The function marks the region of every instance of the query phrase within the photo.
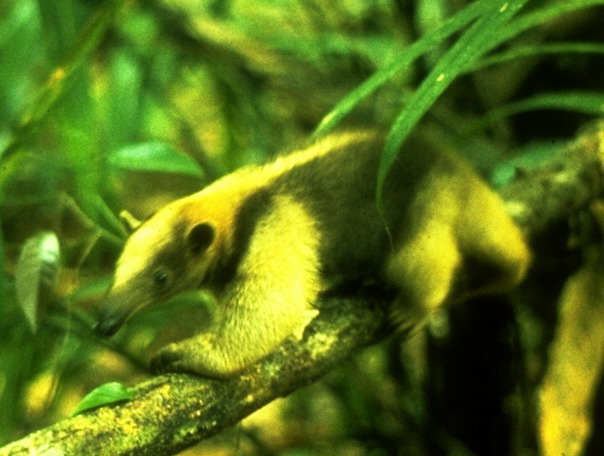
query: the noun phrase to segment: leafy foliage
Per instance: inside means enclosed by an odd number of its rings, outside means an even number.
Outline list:
[[[508,175],[552,152],[592,116],[601,116],[604,96],[601,22],[604,0],[504,0],[389,2],[384,0],[164,1],[9,0],[0,5],[0,45],[9,52],[0,53],[2,111],[0,115],[0,253],[4,266],[0,272],[0,403],[0,443],[72,412],[78,399],[99,383],[119,379],[129,383],[145,373],[144,354],[203,323],[194,306],[184,304],[172,312],[152,311],[136,320],[111,344],[94,339],[89,330],[96,305],[106,287],[125,232],[117,215],[124,209],[141,219],[172,199],[193,192],[206,183],[246,163],[261,161],[310,135],[349,125],[372,124],[390,131],[379,178],[383,178],[403,141],[419,122],[427,133],[462,151],[482,172]],[[302,398],[293,396],[284,415],[313,434],[313,423],[330,410],[328,430],[322,430],[321,445],[311,438],[299,443],[310,454],[332,454],[340,448],[377,454],[408,449],[416,454],[521,454],[541,448],[544,454],[601,454],[602,436],[586,432],[603,423],[590,409],[602,405],[601,345],[574,347],[578,337],[597,341],[601,295],[598,283],[601,234],[582,221],[584,240],[574,252],[558,248],[570,234],[566,226],[552,227],[536,253],[535,275],[513,310],[508,304],[470,305],[444,316],[441,331],[430,336],[428,355],[402,358],[376,346]],[[291,451],[294,432],[285,432],[274,440]],[[569,403],[562,394],[570,381],[576,393]],[[249,441],[259,444],[266,435],[249,431]],[[559,426],[562,414],[578,426]],[[548,407],[533,408],[535,396]],[[58,239],[58,247],[42,241],[50,237]],[[521,157],[511,157],[509,150],[524,150]],[[44,281],[49,268],[57,281]],[[580,251],[597,250],[583,259]],[[410,346],[415,355],[426,348]],[[32,338],[28,323],[38,330]]]
[[[79,414],[85,411],[105,405],[119,402],[131,399],[133,396],[131,389],[118,382],[109,382],[94,389],[83,398],[74,412],[73,415]]]
[[[16,295],[20,306],[33,333],[37,330],[39,322],[39,309],[45,307],[53,292],[60,262],[59,240],[53,232],[42,232],[25,242],[18,261],[15,276]]]

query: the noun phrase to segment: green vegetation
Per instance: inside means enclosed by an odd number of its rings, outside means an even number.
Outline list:
[[[559,148],[586,123],[604,112],[604,0],[288,0],[259,2],[251,0],[102,0],[9,0],[0,4],[0,252],[3,265],[0,275],[0,445],[73,413],[79,400],[101,383],[117,380],[131,384],[148,375],[145,358],[167,340],[196,327],[200,306],[184,299],[176,304],[188,327],[165,331],[176,319],[174,311],[152,310],[136,319],[110,343],[96,339],[90,331],[95,308],[109,282],[112,268],[125,236],[118,214],[124,208],[141,219],[172,199],[188,194],[243,164],[262,161],[281,150],[342,125],[378,125],[390,131],[378,180],[383,178],[401,145],[421,120],[426,131],[459,150],[485,174],[501,177],[512,159],[531,165]],[[420,395],[392,343],[373,347],[301,396],[295,395],[271,417],[283,426],[278,438],[258,425],[225,437],[219,445],[236,447],[244,439],[240,452],[280,454],[392,454],[420,448],[427,454],[520,455],[539,447],[533,396],[547,366],[547,349],[553,337],[557,298],[569,271],[567,251],[556,255],[548,291],[535,288],[548,310],[523,302],[520,312],[501,302],[451,314],[448,335],[435,336],[423,369],[431,370]],[[579,442],[587,456],[600,454],[604,439],[597,433]],[[601,393],[590,407],[602,409],[602,386],[596,375],[589,387]],[[587,417],[593,427],[602,426],[602,413]],[[560,252],[567,237],[555,237]],[[431,445],[421,444],[429,433]]]

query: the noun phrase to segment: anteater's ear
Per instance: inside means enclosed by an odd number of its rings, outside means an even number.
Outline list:
[[[126,210],[122,210],[119,215],[120,220],[127,231],[129,235],[138,228],[142,222],[134,217],[130,212]]]
[[[193,254],[197,255],[204,252],[212,243],[215,237],[215,230],[214,226],[206,222],[205,222],[194,225],[187,234],[187,244]]]

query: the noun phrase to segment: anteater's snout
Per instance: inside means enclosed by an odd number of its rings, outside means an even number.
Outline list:
[[[109,337],[113,335],[123,326],[125,322],[135,309],[129,300],[124,299],[122,294],[110,291],[104,299],[99,312],[97,321],[92,329],[99,335],[105,337]]]
[[[100,317],[93,327],[93,331],[99,335],[105,337],[109,337],[115,334],[119,330],[123,323],[123,321],[117,318],[105,317]]]

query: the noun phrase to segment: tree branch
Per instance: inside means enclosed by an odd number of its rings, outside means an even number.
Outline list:
[[[372,343],[386,333],[386,297],[365,296],[345,299],[330,299],[325,302],[320,314],[307,328],[302,340],[288,340],[274,353],[239,376],[224,381],[210,380],[184,374],[161,375],[135,386],[133,400],[99,408],[62,421],[0,449],[0,456],[40,454],[88,456],[101,454],[124,455],[167,455],[175,453],[221,431],[278,397],[284,396],[322,376],[360,348]],[[568,216],[602,193],[604,178],[604,121],[594,123],[560,154],[552,157],[537,168],[521,173],[516,181],[501,192],[511,213],[527,234],[534,236],[551,223]]]
[[[535,236],[550,224],[572,214],[602,193],[604,176],[604,119],[592,123],[580,133],[576,139],[559,153],[554,155],[544,162],[536,169],[523,171],[513,183],[505,187],[500,193],[507,205],[509,213],[528,235]]]

